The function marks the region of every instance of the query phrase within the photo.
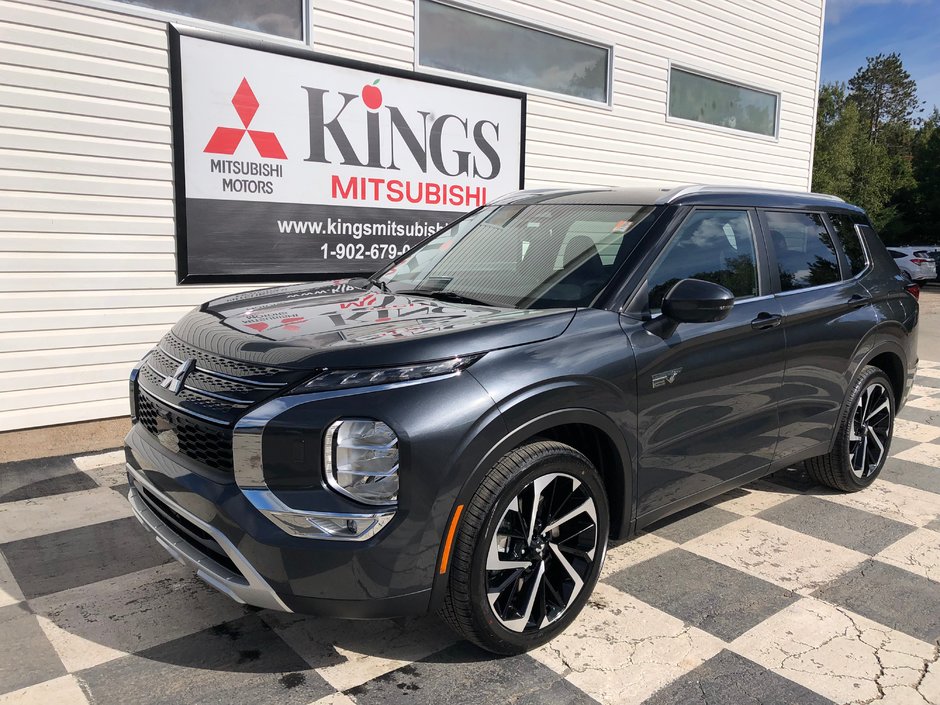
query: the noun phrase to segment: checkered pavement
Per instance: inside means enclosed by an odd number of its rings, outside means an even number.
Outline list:
[[[911,398],[898,421],[891,459],[874,487],[846,496],[814,485],[798,470],[783,472],[711,500],[610,549],[602,579],[583,614],[563,635],[539,650],[515,658],[497,658],[455,638],[436,617],[378,622],[350,622],[277,613],[242,607],[203,584],[162,550],[130,515],[121,452],[0,465],[0,703],[267,703],[335,705],[394,703],[618,703],[740,705],[746,703],[940,703],[940,363],[923,362]]]

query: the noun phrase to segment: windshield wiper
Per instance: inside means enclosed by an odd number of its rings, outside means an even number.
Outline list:
[[[386,282],[385,282],[380,279],[376,279],[370,278],[368,280],[371,285],[376,287],[380,289],[384,293],[393,293]]]
[[[472,305],[480,305],[494,307],[494,304],[476,299],[451,291],[424,289],[416,289],[412,290],[400,291],[395,292],[396,294],[407,295],[418,295],[439,300]]]

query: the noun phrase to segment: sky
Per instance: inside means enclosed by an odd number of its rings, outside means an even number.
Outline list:
[[[823,82],[848,81],[858,68],[865,65],[866,57],[884,53],[898,52],[906,69],[917,82],[919,97],[927,103],[921,116],[926,117],[936,104],[940,108],[940,0],[827,0],[823,44],[821,78]]]

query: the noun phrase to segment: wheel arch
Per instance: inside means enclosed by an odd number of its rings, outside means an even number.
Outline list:
[[[583,454],[598,468],[607,493],[611,512],[610,529],[611,539],[625,538],[632,531],[634,516],[634,471],[628,445],[618,427],[607,415],[589,408],[566,408],[552,411],[535,417],[509,431],[480,458],[464,482],[448,514],[449,523],[453,522],[457,508],[468,503],[485,475],[497,460],[513,449],[537,439],[558,441],[570,445]],[[436,609],[442,603],[448,575],[436,569],[431,601],[432,609]],[[441,565],[445,552],[451,550],[450,531],[445,531],[441,538],[437,566]]]

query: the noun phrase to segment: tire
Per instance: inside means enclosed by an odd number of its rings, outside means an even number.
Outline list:
[[[809,474],[815,481],[832,488],[848,492],[858,491],[871,485],[881,472],[887,457],[894,429],[895,401],[893,386],[887,376],[878,367],[866,366],[862,370],[855,382],[840,415],[838,434],[833,450],[827,454],[809,459],[804,464]],[[875,454],[879,452],[879,442],[882,446],[876,459]]]
[[[510,451],[490,469],[464,511],[453,549],[447,590],[441,616],[459,635],[487,650],[502,655],[519,654],[548,642],[567,627],[584,607],[596,583],[605,557],[609,527],[608,501],[600,476],[588,459],[574,448],[558,442],[540,440]],[[535,522],[531,522],[533,498],[541,497]],[[526,536],[529,524],[533,524],[532,541]]]

